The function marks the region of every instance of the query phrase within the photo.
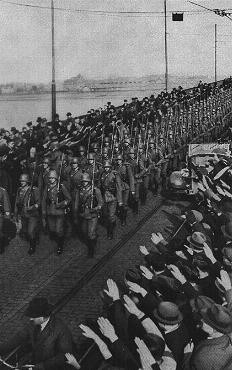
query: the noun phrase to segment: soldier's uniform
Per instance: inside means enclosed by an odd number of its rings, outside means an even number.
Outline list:
[[[98,220],[98,215],[103,205],[103,201],[101,193],[99,189],[91,184],[92,181],[88,173],[84,173],[82,176],[82,185],[78,188],[76,192],[75,205],[74,204],[75,212],[79,212],[81,231],[83,236],[86,243],[88,247],[88,253],[89,257],[93,257],[95,248],[97,241],[97,232],[96,232]]]
[[[7,190],[3,189],[5,188],[0,187],[0,253],[3,253],[5,248],[5,244],[6,242],[3,228],[4,226],[4,219],[6,218],[10,218],[11,209],[10,202]]]
[[[128,208],[128,203],[130,191],[133,197],[135,194],[135,182],[131,166],[129,163],[123,163],[123,159],[122,155],[119,154],[116,158],[116,164],[115,169],[120,177],[122,190],[122,200],[123,204],[119,209],[119,217],[122,225],[126,225],[126,220]]]
[[[89,153],[88,156],[88,162],[86,166],[85,167],[85,173],[88,173],[92,181],[93,175],[94,177],[94,185],[98,187],[99,187],[99,180],[100,174],[102,171],[101,167],[101,163],[100,163],[96,161],[96,157],[94,153]]]
[[[150,178],[151,190],[154,195],[159,194],[161,189],[161,163],[159,166],[159,161],[163,158],[162,154],[159,148],[155,148],[155,144],[153,140],[150,140],[149,146],[148,157],[149,164],[150,168]]]
[[[38,187],[40,196],[40,200],[42,198],[43,192],[45,188],[48,184],[48,176],[51,169],[50,166],[50,159],[45,157],[43,161],[42,166],[39,172],[38,179]]]
[[[52,170],[49,174],[49,183],[46,187],[43,194],[42,203],[42,209],[43,223],[47,222],[50,235],[51,239],[56,240],[57,244],[57,253],[58,255],[63,252],[64,240],[64,226],[66,210],[71,201],[71,195],[63,184],[60,185],[58,189],[58,176],[56,171]]]
[[[37,239],[38,235],[39,215],[40,199],[39,192],[38,188],[29,185],[29,174],[22,174],[20,177],[20,181],[21,185],[17,192],[15,204],[15,208],[14,213],[16,220],[21,219],[22,226],[21,233],[22,236],[29,240],[30,244],[30,247],[28,251],[29,254],[33,254],[35,252]]]
[[[117,203],[120,207],[123,205],[122,200],[122,192],[121,181],[119,176],[116,171],[112,170],[111,162],[107,160],[104,163],[104,170],[100,176],[100,188],[103,198],[104,202],[103,209],[103,215],[107,223],[107,236],[109,239],[113,239],[113,232],[116,222],[116,215]]]
[[[140,187],[143,181],[142,176],[143,178],[144,170],[142,161],[138,158],[138,159],[139,160],[135,159],[135,152],[133,148],[130,148],[129,155],[127,161],[130,164],[132,171],[133,176],[135,180],[135,193],[132,199],[131,205],[132,203],[132,208],[133,212],[137,214],[138,213],[139,201],[140,191]]]
[[[79,152],[78,159],[79,167],[83,172],[85,168],[85,165],[86,167],[88,161],[87,160],[86,151],[84,146],[80,146],[79,148]]]
[[[78,217],[78,213],[75,207],[76,194],[81,185],[81,182],[83,173],[80,169],[79,166],[78,159],[79,158],[75,157],[71,159],[71,170],[69,176],[69,186],[71,198],[71,222],[73,234],[75,234],[78,230],[79,221]]]
[[[146,157],[144,153],[143,146],[141,145],[138,150],[139,151],[138,156],[138,167],[137,178],[142,180],[139,187],[139,194],[141,202],[144,206],[145,202],[146,204],[146,200],[149,186],[150,174],[149,162]]]

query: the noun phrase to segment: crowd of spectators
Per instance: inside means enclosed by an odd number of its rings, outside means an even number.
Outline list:
[[[179,369],[210,370],[231,369],[232,365],[232,268],[232,197],[231,182],[232,178],[231,157],[222,159],[215,155],[207,174],[198,179],[198,191],[190,207],[182,215],[182,232],[167,241],[160,232],[151,234],[152,247],[138,246],[144,258],[144,263],[126,271],[121,281],[116,282],[109,278],[101,295],[104,305],[104,314],[89,326],[84,324],[80,325],[84,336],[93,340],[107,363],[121,369],[166,370]]]

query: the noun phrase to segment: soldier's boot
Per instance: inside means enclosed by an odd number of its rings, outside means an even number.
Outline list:
[[[141,204],[144,205],[146,204],[147,194],[147,192],[144,188],[143,193],[142,191],[140,196],[141,202]]]
[[[107,229],[107,238],[110,240],[114,239],[113,238],[113,234],[115,225],[115,221],[113,222],[109,222]]]
[[[125,207],[121,206],[119,212],[119,217],[122,227],[124,223],[123,224],[124,220],[124,208]]]
[[[56,250],[57,255],[61,255],[63,253],[64,247],[64,238],[63,236],[61,237],[57,237],[57,252]]]
[[[0,237],[0,254],[3,254],[5,251],[5,240],[4,236],[2,237]]]
[[[134,214],[138,214],[139,210],[139,204],[138,200],[135,200],[133,206],[133,212]]]
[[[88,239],[87,246],[88,244],[88,256],[89,258],[93,258],[94,256],[97,242],[97,238],[93,239]]]
[[[29,255],[31,255],[35,253],[36,247],[36,239],[31,239],[30,242],[30,246],[28,252]]]
[[[124,226],[126,225],[127,213],[127,209],[124,209],[122,215],[121,223],[123,227]]]

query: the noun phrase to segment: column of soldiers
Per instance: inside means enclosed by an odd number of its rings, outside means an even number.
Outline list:
[[[67,229],[71,229],[72,236],[84,241],[88,247],[88,256],[93,258],[97,243],[97,227],[99,222],[105,226],[107,239],[113,239],[117,218],[122,226],[126,225],[128,208],[132,209],[135,215],[139,212],[139,201],[145,205],[148,188],[156,195],[161,189],[160,169],[162,165],[158,151],[154,149],[154,138],[147,138],[148,142],[142,145],[141,138],[131,146],[127,138],[120,142],[119,137],[115,137],[113,142],[111,137],[104,137],[102,151],[98,142],[93,142],[89,147],[79,146],[74,153],[67,155],[56,145],[52,152],[48,153],[41,158],[37,155],[33,161],[29,160],[24,164],[23,171],[19,179],[19,185],[17,190],[13,216],[18,228],[20,237],[29,242],[28,254],[34,254],[39,243],[40,230],[42,229],[48,234],[50,239],[55,241],[57,256],[63,253]],[[7,190],[0,188],[1,213],[0,218],[0,239],[3,238],[1,225],[4,217],[10,217],[11,209]],[[1,252],[5,251],[3,246]]]
[[[134,97],[129,105],[125,100],[123,106],[115,108],[109,101],[105,110],[92,110],[84,117],[78,119],[78,124],[71,116],[65,121],[58,120],[49,123],[39,117],[36,126],[29,125],[21,134],[14,128],[9,132],[0,132],[0,136],[7,144],[7,165],[4,170],[1,164],[4,160],[0,144],[0,194],[0,252],[3,253],[8,240],[4,227],[14,208],[13,214],[20,236],[29,242],[28,254],[34,254],[39,243],[40,230],[47,232],[51,240],[55,241],[58,255],[62,254],[68,227],[72,229],[72,236],[77,236],[87,244],[89,257],[94,255],[97,243],[97,226],[100,221],[105,226],[107,238],[112,239],[118,217],[122,225],[126,225],[128,208],[131,208],[134,214],[138,214],[140,204],[146,204],[148,189],[155,195],[166,188],[169,175],[184,163],[187,144],[200,134],[206,135],[211,127],[222,125],[222,118],[231,111],[232,93],[231,95],[232,79],[228,79],[218,86],[209,84],[200,85],[188,92],[179,87],[170,93],[162,93],[155,97],[145,98],[141,101]],[[8,173],[12,179],[11,185],[8,177]]]

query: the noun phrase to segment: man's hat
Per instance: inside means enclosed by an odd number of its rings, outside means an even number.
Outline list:
[[[197,222],[201,222],[203,220],[203,216],[199,211],[195,210],[189,210],[185,212],[186,219],[187,223],[191,225]]]
[[[66,115],[67,117],[72,115],[71,111],[70,113],[69,111]]]
[[[37,117],[36,123],[37,122],[38,123],[42,121],[42,118],[41,117]]]
[[[177,305],[172,302],[164,301],[159,304],[159,306],[153,312],[154,317],[158,320],[158,322],[169,325],[175,325],[179,323],[183,320],[183,316],[179,309]]]
[[[195,248],[201,250],[203,248],[204,242],[205,244],[207,240],[205,235],[201,232],[195,231],[197,232],[193,232],[193,234],[191,236],[187,237],[188,242]]]
[[[35,298],[30,302],[28,307],[25,313],[25,316],[32,318],[45,317],[51,316],[50,315],[52,311],[53,307],[53,306],[49,304],[47,299],[42,297],[40,298]]]
[[[214,329],[221,333],[226,334],[228,334],[232,332],[232,316],[230,311],[226,308],[220,305],[216,304],[215,304],[210,307],[206,309],[201,310],[200,313],[204,322]]]
[[[131,268],[127,270],[125,274],[125,280],[135,283],[139,284],[141,281],[141,275],[139,271],[140,270],[135,269],[131,269]]]

